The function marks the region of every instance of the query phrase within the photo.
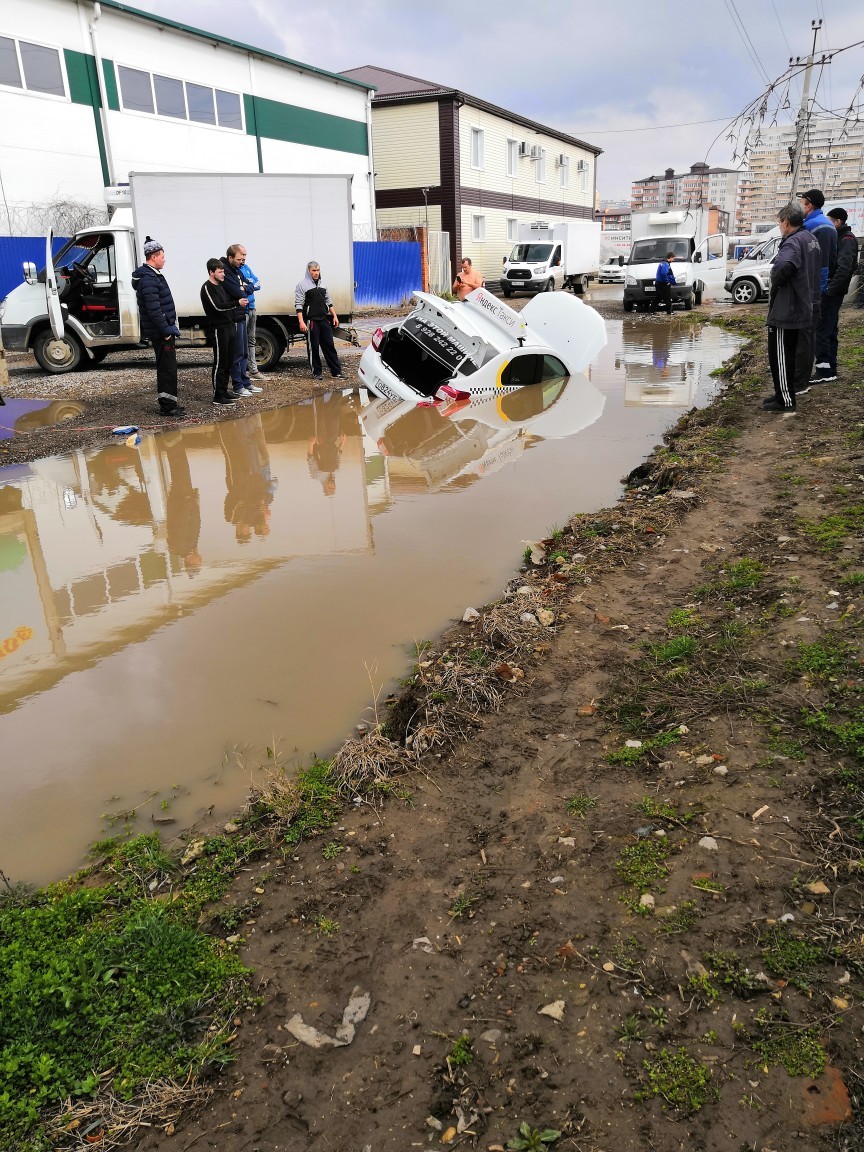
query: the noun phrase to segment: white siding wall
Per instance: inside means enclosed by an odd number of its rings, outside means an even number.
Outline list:
[[[593,209],[595,157],[593,153],[532,130],[501,117],[466,105],[460,111],[460,156],[462,185],[525,196],[535,196]],[[545,182],[538,184],[535,178],[535,161],[525,157],[517,160],[516,177],[508,177],[507,172],[507,138],[546,148]],[[480,128],[484,134],[484,168],[480,170],[471,167],[471,128]],[[561,188],[560,171],[555,162],[560,153],[569,158],[569,185],[566,190]],[[582,159],[587,165],[585,192],[581,191],[578,163]]]
[[[438,105],[434,102],[375,109],[373,117],[374,140],[373,145],[376,186],[381,189],[392,189],[422,186],[437,186],[440,182]]]
[[[234,92],[245,93],[360,122],[367,120],[367,92],[362,88],[252,56],[191,33],[185,33],[103,8],[97,27],[100,51],[105,59],[131,67]],[[56,195],[80,199],[95,205],[102,204],[103,184],[92,108],[56,98],[0,88],[0,170],[9,207],[45,202]],[[123,182],[131,171],[258,171],[256,140],[244,130],[223,128],[125,110],[107,112],[116,179]],[[93,10],[90,4],[77,5],[67,0],[10,1],[0,5],[0,34],[59,48],[93,55],[88,23]],[[262,149],[265,170],[354,174],[355,223],[371,222],[370,165],[365,155],[263,138]],[[8,229],[0,203],[0,234]]]
[[[507,221],[512,218],[517,219],[519,224],[530,223],[537,219],[537,213],[514,212],[509,210],[484,208],[462,205],[462,238],[461,253],[472,260],[472,264],[479,269],[487,280],[500,279],[503,260],[511,251],[514,241],[507,239]],[[485,217],[485,241],[481,243],[473,240],[473,218],[477,214]]]

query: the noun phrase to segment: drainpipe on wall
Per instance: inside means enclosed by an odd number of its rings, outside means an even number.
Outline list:
[[[370,89],[367,93],[367,133],[368,171],[369,194],[371,215],[370,219],[373,231],[373,237],[377,242],[378,234],[376,212],[374,160],[373,155],[372,126],[372,105],[373,93]]]
[[[93,5],[93,16],[89,23],[91,43],[95,60],[101,107],[100,114],[104,137],[109,183],[113,186],[116,182],[108,118],[108,102],[102,60],[98,45],[96,30],[96,25],[101,17],[101,5],[96,1]]]

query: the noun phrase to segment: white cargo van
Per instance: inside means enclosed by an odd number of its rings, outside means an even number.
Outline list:
[[[694,304],[700,304],[704,294],[718,295],[723,291],[726,269],[726,234],[712,230],[719,214],[716,209],[672,208],[633,210],[631,226],[633,241],[625,277],[623,308],[626,313],[638,308],[648,309],[656,303],[655,275],[658,266],[672,251],[676,257],[672,267],[676,282],[671,288],[672,303],[682,303],[685,310],[691,310]]]
[[[545,221],[521,225],[518,232],[518,241],[504,262],[501,283],[502,295],[509,297],[520,291],[533,293],[570,287],[576,294],[582,294],[599,272],[601,227],[599,223],[587,220],[569,220],[555,225]]]
[[[182,336],[177,346],[205,343],[204,318],[199,295],[209,257],[223,257],[229,244],[243,243],[262,288],[257,297],[257,361],[260,368],[272,368],[299,332],[294,304],[294,285],[303,278],[308,260],[317,259],[340,321],[352,318],[354,286],[350,175],[153,173],[130,173],[129,185],[106,190],[106,199],[114,209],[110,223],[81,230],[51,259],[53,237],[47,236],[45,269],[38,274],[34,264],[24,264],[24,281],[7,296],[2,314],[4,344],[8,350],[32,351],[43,370],[58,374],[102,361],[109,352],[139,347],[141,340],[137,302],[131,279],[133,270],[143,262],[143,241],[148,235],[160,241],[166,252],[165,274],[175,302]]]

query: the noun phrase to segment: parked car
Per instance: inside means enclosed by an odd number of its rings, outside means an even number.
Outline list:
[[[778,233],[756,246],[736,264],[728,267],[724,287],[735,303],[750,304],[767,297],[770,289],[770,277],[771,265],[778,249],[781,238]]]
[[[426,293],[415,293],[418,304],[408,316],[377,329],[359,364],[360,382],[373,394],[393,401],[438,402],[449,404],[462,398],[525,386],[574,375],[584,370],[606,342],[606,325],[598,313],[574,296],[552,293],[535,297],[518,313],[482,287],[477,289],[463,302],[452,303]]]
[[[624,257],[611,260],[601,264],[599,271],[598,278],[599,283],[618,283],[623,284],[625,278]]]

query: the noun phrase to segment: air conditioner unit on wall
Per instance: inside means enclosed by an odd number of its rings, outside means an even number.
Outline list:
[[[567,156],[564,154],[560,154],[556,157],[556,161],[555,163],[558,168],[566,166],[567,162]]]
[[[539,145],[531,146],[530,155],[532,159],[540,159],[543,154],[543,149]]]
[[[530,153],[530,149],[529,145],[527,141],[522,141],[519,145],[518,153],[520,157],[527,157]]]

